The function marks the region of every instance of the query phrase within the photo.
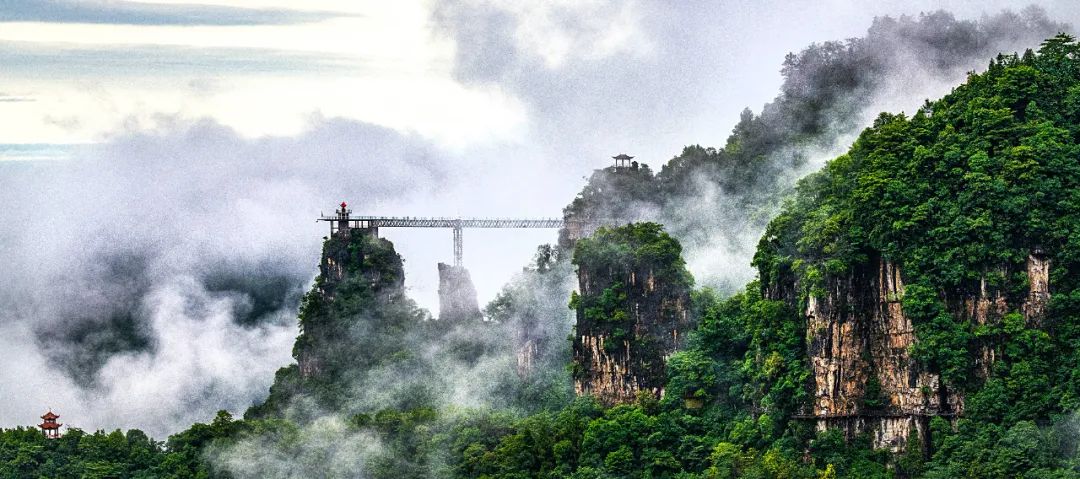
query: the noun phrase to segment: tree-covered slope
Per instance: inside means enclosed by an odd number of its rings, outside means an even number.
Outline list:
[[[880,264],[893,265],[902,280],[899,297],[882,299],[900,304],[899,313],[914,327],[914,341],[906,349],[918,369],[938,377],[956,418],[951,427],[942,417],[932,419],[925,452],[934,459],[924,468],[929,476],[997,477],[1067,465],[1076,445],[1062,431],[1077,407],[1080,370],[1080,310],[1078,302],[1080,203],[1080,47],[1071,37],[1060,35],[1045,42],[1039,52],[997,57],[985,73],[974,75],[941,100],[927,103],[912,116],[884,114],[856,140],[850,151],[799,183],[797,194],[770,225],[754,258],[766,294],[810,310],[807,302],[849,291],[844,285]],[[876,400],[866,391],[889,386],[875,382],[858,393],[864,401]],[[1044,447],[1053,453],[1028,454]]]
[[[577,199],[563,211],[568,218],[611,219],[613,225],[631,221],[662,222],[669,233],[681,241],[700,281],[734,294],[755,272],[741,261],[753,254],[755,243],[770,220],[775,216],[797,180],[834,152],[842,151],[848,141],[876,115],[875,106],[895,94],[928,95],[937,89],[921,87],[960,79],[964,72],[1002,51],[1009,52],[1035,43],[1068,27],[1050,19],[1036,7],[1020,13],[1004,12],[974,21],[959,20],[943,10],[912,17],[877,17],[864,35],[846,40],[815,43],[800,51],[788,54],[780,69],[783,80],[779,94],[756,113],[746,108],[722,145],[689,145],[663,165],[656,174],[644,167],[637,175],[619,175],[611,168],[597,170]]]
[[[639,223],[616,227],[602,227],[590,237],[578,240],[572,260],[578,271],[579,291],[572,294],[570,305],[577,313],[573,339],[575,389],[579,395],[592,395],[609,404],[631,402],[640,394],[662,397],[666,374],[666,358],[684,346],[686,334],[695,326],[689,313],[692,276],[686,271],[679,243],[655,223]]]
[[[313,288],[303,299],[298,318],[300,333],[294,345],[293,354],[297,362],[278,371],[268,399],[247,412],[249,417],[265,417],[284,414],[295,401],[305,399],[314,402],[312,406],[332,410],[342,410],[355,402],[357,375],[382,369],[424,371],[424,364],[414,349],[413,340],[430,335],[426,313],[405,295],[403,262],[389,241],[356,230],[353,234],[337,235],[324,241],[320,273]],[[424,397],[419,390],[407,396]]]
[[[687,317],[697,325],[680,349],[664,358],[663,398],[642,394],[634,402],[608,407],[588,396],[566,400],[566,371],[555,371],[569,348],[550,346],[561,328],[523,336],[521,344],[549,344],[529,354],[546,374],[523,373],[508,347],[518,341],[517,325],[538,326],[525,309],[555,315],[551,302],[529,294],[561,289],[568,264],[563,250],[542,250],[534,272],[487,308],[493,322],[469,331],[432,321],[403,294],[400,259],[388,242],[367,236],[327,241],[320,279],[303,304],[296,364],[282,369],[269,400],[240,422],[224,414],[156,445],[138,433],[74,435],[50,443],[26,430],[0,431],[3,477],[118,477],[290,477],[316,469],[340,477],[735,478],[1080,477],[1075,413],[1080,401],[1080,45],[1067,35],[1047,40],[1039,51],[1000,57],[942,99],[927,103],[912,115],[884,114],[845,153],[802,181],[762,236],[753,262],[760,278],[727,299],[707,288],[691,292]],[[622,295],[641,294],[616,280],[643,273],[642,264],[684,292],[692,286],[677,238],[651,223],[602,230],[592,239],[578,242],[574,257],[580,273],[603,279],[571,302],[582,313],[578,325],[629,336],[629,311]],[[664,176],[640,169],[604,172],[566,212],[573,217],[609,200],[609,188],[635,190],[633,199],[647,206],[651,195],[662,195]],[[835,351],[845,366],[901,366],[902,375],[855,369],[831,375],[849,382],[823,392],[820,372],[838,358],[818,353]],[[914,417],[907,443],[880,448],[880,434],[866,422]],[[850,402],[839,417],[818,414],[820,399],[833,396]],[[471,395],[512,399],[463,405],[438,399]],[[891,395],[902,388],[925,404],[896,406]],[[521,408],[512,398],[544,402],[544,408]],[[872,345],[896,338],[905,340],[880,351]],[[834,338],[859,339],[846,351]],[[911,330],[881,332],[874,329],[909,325]],[[523,377],[541,378],[532,390]]]
[[[744,292],[724,301],[704,290],[694,297],[699,326],[687,349],[669,358],[665,399],[659,403],[643,402],[590,413],[594,419],[538,418],[519,422],[497,442],[487,439],[470,446],[491,477],[512,477],[524,470],[537,477],[1078,477],[1074,414],[1080,382],[1080,319],[1076,293],[1080,218],[1080,115],[1080,47],[1068,36],[1049,39],[1037,53],[997,57],[985,73],[974,75],[942,100],[928,103],[911,117],[885,114],[861,135],[850,151],[804,181],[762,238],[755,261],[761,278]],[[903,297],[884,297],[914,324],[914,343],[905,354],[965,400],[955,416],[928,418],[926,436],[912,435],[904,453],[875,450],[872,436],[835,429],[816,432],[814,419],[803,415],[814,399],[814,372],[808,354],[807,299],[828,296],[833,286],[881,261],[896,265],[903,277]],[[882,407],[881,384],[864,384],[858,407],[871,413]],[[1048,291],[1033,288],[1032,257],[1049,266]],[[564,462],[540,463],[515,462],[516,457],[568,457]],[[543,442],[527,441],[543,429],[559,435]]]
[[[1077,370],[1059,365],[1076,365],[1080,315],[1076,302],[1080,251],[1080,47],[1069,37],[1059,36],[1047,41],[1037,54],[998,57],[984,74],[975,75],[943,99],[927,104],[912,116],[884,114],[858,138],[851,150],[801,182],[796,197],[770,225],[755,259],[765,286],[794,281],[802,294],[812,294],[831,278],[845,276],[877,256],[900,266],[906,288],[902,306],[916,328],[915,355],[957,387],[980,392],[985,383],[1003,395],[989,402],[976,394],[969,403],[968,414],[992,416],[1001,411],[1008,419],[1031,419],[1077,407]],[[998,323],[976,324],[959,311],[965,298],[999,297],[1005,313]],[[1049,263],[1049,301],[1035,314],[1029,264],[1033,256]],[[997,350],[990,378],[976,378],[979,346]],[[980,410],[994,403],[995,412]]]

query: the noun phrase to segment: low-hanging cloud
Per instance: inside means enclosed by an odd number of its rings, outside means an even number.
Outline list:
[[[440,32],[456,40],[455,78],[471,88],[497,90],[523,102],[529,126],[517,142],[450,154],[415,136],[353,121],[313,117],[306,132],[294,137],[245,138],[213,121],[160,117],[151,126],[134,121],[99,145],[83,148],[72,161],[0,163],[0,333],[0,345],[18,360],[0,365],[0,397],[16,398],[0,407],[0,423],[26,424],[51,405],[73,425],[85,427],[140,427],[159,437],[223,408],[238,411],[265,394],[274,369],[287,363],[295,330],[295,304],[315,273],[321,228],[310,221],[312,214],[348,198],[363,213],[384,213],[389,205],[440,208],[435,214],[453,214],[438,199],[455,193],[480,198],[466,214],[539,214],[565,205],[582,174],[624,149],[656,167],[685,143],[721,144],[748,98],[767,101],[780,85],[782,96],[822,102],[809,112],[815,129],[805,142],[787,143],[764,151],[772,167],[749,185],[758,208],[739,210],[743,198],[712,178],[694,175],[683,193],[664,205],[642,205],[642,216],[659,215],[684,242],[692,271],[705,283],[738,286],[750,276],[749,259],[776,193],[847,146],[853,134],[880,110],[911,109],[962,81],[965,71],[982,68],[993,54],[1036,46],[1059,25],[1035,10],[964,22],[945,15],[871,31],[852,63],[819,65],[781,85],[782,49],[797,50],[816,38],[779,32],[775,45],[744,40],[772,14],[792,16],[789,6],[767,5],[750,16],[724,3],[706,7],[643,1],[522,7],[510,2],[436,2],[433,17]],[[506,349],[453,372],[442,393],[452,404],[480,405],[472,401],[498,386],[497,378],[513,366]],[[789,132],[805,126],[777,100],[760,111],[755,127]],[[568,324],[564,315],[541,325],[556,342]],[[497,268],[482,261],[469,265],[477,278]],[[868,21],[858,17],[846,31],[862,34]],[[481,258],[473,241],[466,259]],[[833,77],[853,81],[828,88]],[[405,197],[437,198],[425,205]],[[554,294],[547,302],[560,308],[563,300]],[[760,24],[736,25],[747,18],[762,19]],[[481,297],[491,297],[494,288],[482,286]],[[523,204],[497,199],[494,190]],[[405,214],[425,215],[426,210],[398,210]]]
[[[245,139],[214,122],[161,118],[155,128],[134,128],[78,153],[75,160],[1,163],[0,219],[6,226],[0,233],[0,325],[3,347],[21,359],[0,365],[0,396],[19,399],[0,408],[0,423],[26,424],[51,405],[78,427],[140,427],[159,437],[224,409],[242,410],[264,394],[275,370],[288,361],[295,332],[295,306],[314,275],[322,229],[312,221],[312,214],[345,197],[375,205],[440,184],[446,175],[446,159],[423,139],[354,121],[314,118],[308,131],[300,136]]]
[[[313,471],[319,471],[319,477],[369,478],[370,462],[384,453],[381,441],[371,433],[355,431],[338,416],[322,416],[310,423],[285,433],[252,435],[227,448],[213,448],[206,454],[217,467],[240,479],[310,477]]]
[[[718,175],[714,170],[691,171],[691,179],[666,200],[661,217],[679,237],[685,239],[690,268],[708,284],[727,290],[737,289],[755,275],[749,264],[762,231],[796,181],[845,151],[861,129],[870,124],[880,111],[914,111],[924,100],[942,96],[963,80],[968,72],[983,69],[993,56],[1037,48],[1042,40],[1071,27],[1049,18],[1044,10],[1031,6],[1018,13],[1007,10],[975,21],[961,20],[944,11],[921,14],[917,17],[876,18],[864,36],[840,42],[816,44],[784,60],[782,93],[756,116],[743,117],[727,145],[728,150],[754,149],[754,155],[741,155],[757,165],[746,168],[755,174]],[[740,178],[741,183],[733,184],[730,178]]]
[[[815,15],[767,2],[751,10],[732,5],[672,4],[652,1],[580,3],[526,7],[496,0],[439,1],[433,15],[441,29],[458,41],[455,74],[463,83],[498,85],[520,97],[531,113],[530,124],[538,146],[554,166],[590,164],[624,150],[658,169],[681,145],[701,144],[718,146],[692,167],[662,172],[667,188],[646,204],[623,197],[610,198],[612,208],[624,210],[636,203],[636,212],[606,212],[623,221],[643,219],[659,220],[684,243],[689,266],[702,283],[732,292],[754,277],[749,263],[763,228],[797,180],[847,149],[859,130],[870,124],[879,111],[913,111],[926,99],[939,97],[964,80],[966,73],[984,68],[997,53],[1023,52],[1069,26],[1039,7],[1003,11],[969,20],[941,10],[904,16],[918,6],[885,1],[857,9],[870,25],[853,38],[815,43],[784,60],[781,51],[766,57],[753,53],[772,48],[752,40],[770,32],[772,44],[782,44],[811,28],[804,24],[782,31],[770,30],[771,24]],[[781,71],[780,93],[755,114],[749,108],[736,118],[745,100],[731,97],[729,84],[756,80],[761,61]],[[737,125],[730,139],[724,142],[729,123],[716,124],[718,104]],[[873,10],[894,15],[873,18]]]
[[[336,364],[338,373],[320,372],[284,402],[275,402],[273,413],[290,419],[286,434],[273,430],[241,435],[237,442],[213,446],[207,455],[214,467],[238,477],[300,477],[315,471],[326,477],[366,477],[373,466],[407,475],[439,478],[446,474],[443,453],[403,449],[392,431],[408,431],[412,425],[379,426],[380,421],[394,421],[398,414],[414,416],[418,435],[446,430],[463,417],[495,411],[523,414],[566,405],[573,396],[568,366],[570,354],[566,337],[572,331],[573,314],[566,304],[566,292],[573,287],[574,279],[569,261],[555,247],[540,247],[534,264],[517,275],[487,310],[487,318],[432,319],[423,314],[416,315],[409,299],[389,293],[394,299],[385,303],[372,302],[355,317],[333,319],[349,326],[335,332],[331,343],[321,345],[331,350],[336,346],[358,348],[346,364]],[[321,322],[313,321],[305,329],[305,334],[317,336]],[[318,374],[332,374],[332,387],[326,377],[316,378]],[[268,410],[250,412],[256,417],[264,417]],[[277,384],[286,388],[290,380]]]

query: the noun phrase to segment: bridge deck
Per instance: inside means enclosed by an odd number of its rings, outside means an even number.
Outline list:
[[[458,218],[436,217],[398,217],[376,216],[350,216],[346,219],[338,216],[324,216],[320,217],[319,221],[337,222],[346,220],[362,228],[381,227],[412,227],[435,228],[563,228],[566,222],[562,219],[554,218],[526,219],[518,218]]]
[[[579,231],[586,227],[586,223],[553,218],[528,219],[524,218],[458,218],[436,217],[400,217],[378,216],[353,216],[343,203],[341,211],[336,215],[322,215],[316,220],[329,222],[332,235],[348,229],[360,229],[375,232],[376,236],[379,228],[396,227],[431,228],[451,228],[453,233],[454,265],[462,266],[463,246],[463,228],[546,228],[550,229],[567,227]]]

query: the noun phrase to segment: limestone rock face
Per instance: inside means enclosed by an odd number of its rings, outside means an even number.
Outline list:
[[[478,305],[477,294],[469,273],[464,267],[438,263],[439,279],[440,321],[456,321],[477,320],[481,319],[481,312]]]
[[[325,242],[319,267],[320,274],[316,281],[314,297],[310,298],[314,311],[326,312],[331,309],[340,292],[355,294],[360,291],[371,296],[374,301],[394,302],[404,292],[404,271],[402,262],[390,243],[374,235],[374,230],[354,229],[339,231]],[[327,323],[323,314],[313,314],[306,322],[301,324],[301,336],[294,347],[294,355],[297,360],[301,377],[308,378],[319,376],[325,372],[325,364],[332,362],[325,357],[328,351],[335,351],[341,348],[336,346],[346,335],[337,325]]]
[[[577,395],[594,395],[607,404],[629,403],[635,400],[639,392],[644,391],[658,398],[663,395],[666,359],[682,347],[685,335],[693,326],[688,316],[689,293],[686,288],[670,287],[657,280],[651,270],[612,271],[605,268],[594,269],[579,267],[579,286],[582,295],[602,295],[603,285],[612,284],[616,280],[625,285],[627,318],[621,321],[591,321],[579,307],[573,354],[576,367],[574,383]]]
[[[868,429],[874,432],[875,447],[899,450],[906,446],[909,430],[921,428],[927,417],[935,415],[952,415],[962,410],[962,398],[941,386],[938,376],[922,369],[908,353],[915,340],[914,329],[901,307],[904,287],[901,271],[895,264],[879,259],[875,268],[831,281],[825,297],[807,297],[806,305],[808,352],[814,376],[814,401],[812,413],[819,428],[838,427],[854,434]]]
[[[816,421],[818,429],[839,428],[853,434],[871,431],[875,447],[899,451],[905,447],[912,431],[925,441],[928,419],[935,416],[953,417],[964,412],[964,397],[942,384],[938,375],[926,370],[910,356],[911,346],[917,341],[911,321],[904,313],[901,303],[904,293],[903,274],[898,266],[884,259],[878,259],[847,277],[829,279],[822,296],[810,296],[805,299],[808,355],[813,373],[814,402],[808,416]],[[991,292],[983,280],[977,295],[945,301],[959,317],[981,324],[998,321],[1010,311],[1021,310],[1029,324],[1038,324],[1049,296],[1048,259],[1033,253],[1026,262],[1031,291],[1023,303],[1010,305],[1001,291]],[[987,375],[996,355],[992,344],[980,347],[979,374]],[[766,293],[788,301],[796,296],[792,289],[774,286],[766,288]]]
[[[1028,324],[1036,327],[1040,325],[1049,299],[1049,282],[1050,260],[1040,252],[1036,252],[1028,256],[1027,263],[1027,273],[1029,281],[1029,294],[1022,308],[1022,312]]]
[[[336,298],[335,293],[338,286],[347,281],[358,281],[366,283],[368,287],[394,295],[404,289],[404,270],[399,257],[386,262],[386,266],[378,268],[364,268],[365,259],[370,256],[384,256],[387,249],[383,244],[384,240],[378,238],[372,230],[365,229],[342,230],[325,242],[320,263],[320,275],[316,286],[322,300],[329,304]]]
[[[567,340],[574,323],[573,313],[567,306],[567,292],[575,290],[577,283],[577,278],[572,269],[572,265],[566,259],[567,251],[551,245],[545,245],[538,248],[534,263],[535,267],[523,268],[522,273],[503,290],[486,313],[490,315],[486,320],[495,321],[512,331],[511,345],[516,357],[515,368],[519,378],[531,384],[535,381],[546,381],[553,371],[563,371],[570,352],[570,345]]]
[[[516,365],[515,370],[519,377],[527,379],[534,370],[539,354],[537,341],[530,339],[525,339],[517,343],[521,345],[516,348]]]

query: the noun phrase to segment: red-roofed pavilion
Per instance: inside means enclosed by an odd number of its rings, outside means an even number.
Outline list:
[[[55,422],[60,416],[53,413],[51,409],[44,415],[40,417],[44,422],[39,425],[46,438],[60,438],[60,428],[62,424]]]

